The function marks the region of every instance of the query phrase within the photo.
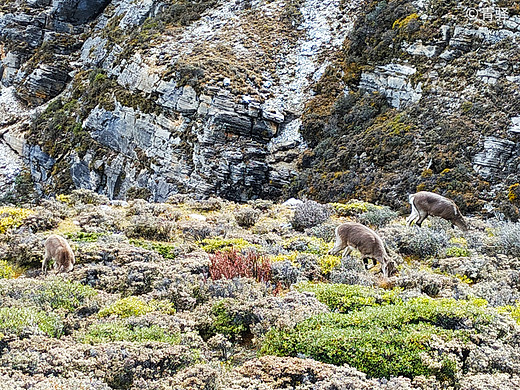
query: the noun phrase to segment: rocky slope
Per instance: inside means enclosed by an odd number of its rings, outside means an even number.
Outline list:
[[[129,190],[149,194],[150,199],[161,201],[178,192],[208,196],[214,194],[236,200],[300,193],[326,201],[358,197],[400,208],[406,203],[406,193],[421,189],[435,190],[454,198],[465,212],[504,213],[512,219],[518,216],[519,117],[518,46],[520,23],[517,6],[511,1],[491,1],[492,17],[485,13],[485,5],[470,2],[297,0],[120,1],[41,1],[5,0],[0,15],[2,85],[16,88],[16,98],[35,111],[31,119],[26,112],[8,126],[9,142],[21,143],[33,177],[41,191],[60,193],[75,187],[95,190],[114,198],[124,198]]]

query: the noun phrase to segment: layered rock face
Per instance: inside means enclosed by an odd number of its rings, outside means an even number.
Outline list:
[[[113,91],[92,91],[87,110],[65,112],[69,116],[77,115],[77,122],[88,136],[81,148],[76,143],[56,151],[49,135],[41,134],[56,126],[51,112],[46,112],[47,126],[34,126],[24,151],[36,181],[57,193],[70,185],[96,190],[113,198],[124,197],[128,188],[147,188],[154,199],[160,201],[177,192],[191,192],[203,196],[214,194],[237,200],[259,197],[276,197],[297,173],[294,161],[306,146],[299,133],[300,117],[311,92],[309,88],[322,74],[329,57],[339,50],[356,15],[337,0],[324,1],[304,1],[207,1],[196,7],[156,1],[135,2],[123,1],[93,4],[58,2],[52,6],[41,4],[50,19],[68,20],[68,38],[77,38],[76,32],[89,31],[79,38],[88,37],[77,52],[59,54],[53,46],[53,58],[67,54],[75,62],[39,64],[29,72],[24,57],[13,62],[11,50],[4,57],[4,64],[16,63],[14,67],[4,66],[4,84],[15,83],[20,97],[30,104],[40,104],[61,93],[62,103],[76,99],[81,107],[87,99],[78,92],[82,83],[89,88],[102,77],[114,82],[110,86],[125,93],[125,98]],[[89,25],[83,24],[104,7],[104,12]],[[51,135],[73,138],[65,125],[64,131]],[[46,34],[51,34],[49,21],[40,24]],[[34,40],[34,45],[40,52],[46,43]],[[96,101],[103,94],[104,102]]]
[[[495,210],[518,214],[517,204],[508,200],[508,188],[517,182],[516,173],[520,162],[519,133],[519,15],[513,4],[491,4],[501,19],[484,19],[483,8],[472,4],[397,1],[379,2],[296,0],[208,0],[197,2],[161,1],[5,1],[0,20],[2,85],[15,87],[18,98],[37,111],[18,134],[25,132],[23,153],[41,190],[56,193],[80,187],[95,190],[114,198],[124,198],[129,189],[143,189],[159,202],[180,191],[204,196],[217,195],[236,200],[303,194],[325,201],[356,197],[400,207],[406,204],[406,193],[424,189],[440,192],[455,199],[465,211]]]

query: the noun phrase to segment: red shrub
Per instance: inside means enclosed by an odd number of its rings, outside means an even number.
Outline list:
[[[250,277],[254,278],[258,281],[266,282],[270,280],[271,274],[271,263],[269,259],[255,252],[249,252],[245,255],[243,255],[232,249],[233,250],[221,252],[219,251],[210,256],[209,272],[212,279],[216,280],[224,278],[228,279],[232,279],[236,277]]]

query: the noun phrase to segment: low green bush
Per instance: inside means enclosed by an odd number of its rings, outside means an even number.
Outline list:
[[[153,241],[142,240],[136,239],[131,239],[130,244],[150,250],[154,251],[158,253],[166,259],[175,259],[177,256],[177,247],[175,244]]]
[[[164,312],[167,314],[172,314],[176,311],[170,302],[162,301],[154,301],[146,302],[139,298],[134,296],[129,297],[123,298],[118,300],[112,304],[100,310],[98,314],[99,317],[105,317],[113,315],[123,318],[133,316],[140,316],[151,312],[158,311]]]
[[[501,313],[505,313],[509,314],[520,326],[520,301],[516,301],[515,306],[509,305],[507,306],[497,307],[497,311]]]
[[[258,249],[262,248],[258,245],[250,243],[242,238],[225,239],[223,238],[214,238],[212,239],[204,239],[202,242],[202,249],[209,253],[213,253],[217,251],[227,251],[233,249],[237,251],[247,248],[254,248]]]
[[[105,235],[104,233],[90,232],[83,232],[79,231],[81,232],[67,233],[64,235],[69,239],[73,241],[80,242],[97,242],[99,238]]]
[[[363,286],[356,285],[318,283],[303,282],[296,285],[295,288],[301,292],[305,291],[315,293],[317,299],[328,306],[331,310],[342,313],[345,313],[363,308],[367,306],[376,306],[399,303],[401,301],[398,296],[401,290],[397,288],[391,291]]]
[[[6,207],[0,207],[0,234],[5,233],[10,229],[18,228],[23,222],[23,220],[34,213],[34,211],[29,209],[12,207]]]
[[[438,354],[434,346],[439,339],[446,341],[455,340],[464,347],[469,341],[468,333],[473,331],[476,326],[489,323],[490,319],[483,300],[459,301],[452,299],[444,299],[416,298],[400,304],[392,304],[376,307],[370,306],[346,314],[332,313],[321,314],[310,318],[300,323],[293,329],[273,329],[267,334],[261,349],[261,353],[282,356],[295,356],[304,355],[326,363],[339,365],[348,364],[372,377],[406,376],[412,378],[419,375],[435,375],[441,380],[454,383],[457,375],[456,362],[445,358],[436,369],[424,361],[424,353],[434,359]]]
[[[457,246],[454,246],[447,248],[445,253],[447,257],[470,257],[470,253],[468,249],[466,248],[461,247]]]
[[[331,205],[335,211],[337,215],[342,216],[352,216],[368,212],[380,210],[383,207],[375,205],[371,203],[357,200],[353,199],[345,203],[332,203]]]
[[[110,322],[108,323],[96,323],[90,326],[86,333],[80,337],[80,341],[84,343],[91,344],[119,341],[141,342],[152,341],[163,342],[173,344],[179,343],[180,339],[179,334],[170,334],[160,327],[156,325],[148,326],[150,327],[133,326],[124,322]]]
[[[213,328],[213,333],[219,333],[230,336],[233,338],[247,331],[248,327],[246,319],[242,316],[233,314],[231,310],[227,307],[228,303],[232,305],[232,300],[227,299],[223,299],[212,306],[211,312],[214,317]]]
[[[10,279],[15,277],[16,275],[15,271],[14,271],[12,266],[6,261],[4,260],[0,260],[0,279]]]
[[[211,308],[210,315],[200,326],[199,332],[204,339],[208,339],[218,334],[226,336],[229,340],[234,341],[241,337],[245,336],[251,332],[250,328],[253,323],[259,321],[252,312],[252,306],[239,300],[231,298],[224,298],[214,303]]]
[[[36,330],[37,329],[47,335],[47,336],[59,338],[63,333],[64,326],[61,318],[57,315],[40,311],[34,308],[14,307],[4,307],[0,309],[0,333],[9,334],[20,335],[32,329]]]
[[[86,304],[89,299],[97,295],[97,291],[91,287],[77,282],[69,281],[58,279],[52,279],[54,280],[47,281],[30,293],[29,299],[32,299],[39,306],[43,308],[60,309],[64,309],[68,311],[73,311]]]

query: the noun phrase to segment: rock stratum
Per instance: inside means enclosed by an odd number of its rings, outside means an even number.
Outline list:
[[[203,197],[215,195],[238,201],[300,194],[327,202],[357,197],[398,208],[405,207],[407,193],[423,189],[439,192],[454,199],[464,212],[490,214],[500,212],[511,218],[518,218],[518,170],[520,162],[520,79],[519,56],[520,20],[518,4],[508,0],[479,4],[467,1],[409,1],[285,0],[264,1],[256,0],[146,1],[4,0],[0,9],[0,63],[3,97],[8,89],[10,99],[1,99],[3,139],[22,154],[41,193],[63,193],[75,188],[90,189],[114,198],[125,198],[128,191],[147,194],[150,200],[163,201],[175,193],[193,193]],[[12,110],[16,101],[24,109]]]

